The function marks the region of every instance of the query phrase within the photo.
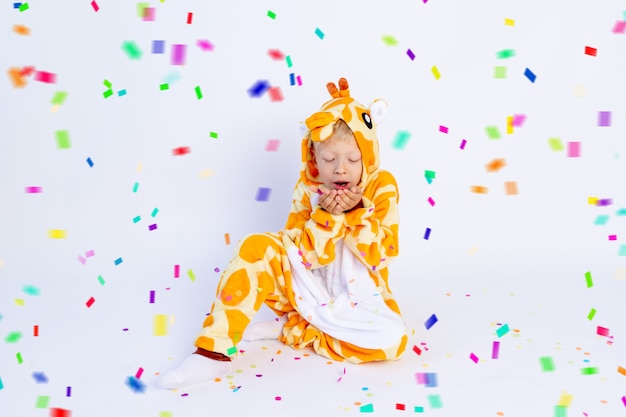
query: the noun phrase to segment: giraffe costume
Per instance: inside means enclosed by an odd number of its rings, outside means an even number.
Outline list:
[[[264,303],[286,320],[279,338],[282,342],[297,349],[309,347],[324,357],[356,363],[397,359],[406,348],[407,336],[399,308],[388,286],[388,266],[398,253],[398,191],[395,179],[389,172],[379,169],[379,154],[376,127],[386,109],[386,103],[378,99],[367,108],[351,97],[347,81],[342,77],[338,87],[332,82],[326,86],[332,98],[305,121],[307,133],[302,140],[302,166],[299,180],[294,188],[292,206],[284,229],[278,232],[248,235],[238,243],[235,254],[221,277],[211,311],[204,321],[202,331],[194,343],[198,348],[231,356],[237,355],[237,345],[255,313]],[[362,155],[363,168],[359,185],[362,191],[362,204],[344,213],[336,215],[323,210],[317,200],[319,196],[308,187],[321,184],[311,153],[312,141],[321,142],[330,138],[337,119],[343,119],[353,132]]]

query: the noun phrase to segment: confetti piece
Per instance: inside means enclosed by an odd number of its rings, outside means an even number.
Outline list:
[[[573,395],[565,393],[563,393],[560,398],[558,403],[558,407],[559,406],[569,407],[570,406],[573,399]]]
[[[584,368],[581,368],[581,375],[590,375],[597,374],[599,373],[599,369],[596,367],[588,367]]]
[[[483,186],[471,186],[470,189],[471,192],[479,194],[487,194],[488,192],[488,188]]]
[[[103,92],[103,96],[105,99],[111,96],[112,94],[113,96],[113,90],[111,89],[109,89]]]
[[[272,12],[274,11],[268,10],[267,12],[267,16],[272,19],[275,20],[276,18],[276,13]]]
[[[277,61],[281,61],[285,59],[285,55],[279,50],[277,49],[269,49],[267,53],[272,59]]]
[[[373,404],[370,403],[370,404],[363,405],[359,407],[360,412],[365,413],[369,413],[374,412]]]
[[[179,147],[172,149],[172,154],[175,156],[180,156],[188,154],[191,152],[190,147]]]
[[[194,272],[190,269],[187,272],[187,274],[191,282],[194,282],[196,279]]]
[[[589,46],[585,46],[584,52],[586,55],[595,56],[593,57],[597,56],[597,49]]]
[[[496,333],[498,337],[499,338],[503,336],[508,333],[510,329],[509,328],[508,324],[505,324],[496,330]]]
[[[406,146],[411,136],[410,132],[406,131],[398,131],[395,136],[392,145],[393,148],[399,150],[403,150]]]
[[[144,7],[143,10],[142,20],[145,21],[155,21],[156,17],[156,8],[152,7]]]
[[[94,0],[91,3],[91,5],[94,11],[97,12],[99,11],[99,7],[96,1]]]
[[[522,114],[517,114],[513,116],[513,126],[518,127],[522,127],[526,118],[526,116]]]
[[[431,71],[436,80],[439,80],[441,77],[441,75],[436,65],[431,68]]]
[[[485,166],[488,172],[496,172],[500,170],[505,166],[506,166],[506,162],[505,159],[494,159]]]
[[[404,410],[406,409],[405,404],[396,403],[395,408],[397,410]]]
[[[141,58],[143,54],[141,50],[134,41],[127,41],[123,42],[122,47],[122,48],[124,52],[125,52],[129,59],[137,60]]]
[[[203,95],[200,86],[196,86],[195,89],[196,96],[198,100],[202,99]]]
[[[153,325],[153,334],[156,336],[166,336],[168,331],[167,326],[167,316],[164,314],[156,314],[155,316],[154,314]]]
[[[48,231],[48,237],[54,239],[65,239],[67,236],[67,234],[65,230],[56,229],[52,229]]]
[[[478,363],[479,359],[474,353],[470,353],[469,357],[474,363]]]
[[[498,128],[494,126],[489,126],[485,128],[485,130],[488,136],[488,138],[493,140],[502,138],[500,132]]]
[[[424,176],[429,185],[430,184],[431,184],[436,177],[436,172],[428,170],[425,170],[424,172]]]
[[[539,359],[541,367],[543,372],[550,372],[555,370],[555,368],[552,357],[540,357]]]
[[[38,337],[39,335],[39,327],[38,325],[34,325],[33,328],[33,335],[34,337]]]
[[[438,320],[437,316],[434,314],[432,314],[426,321],[424,324],[426,329],[429,330]]]
[[[39,81],[45,83],[56,83],[56,78],[57,78],[56,74],[44,71],[36,71],[34,75],[34,79],[35,81]]]
[[[2,380],[2,378],[0,378],[0,389],[1,391],[4,387]]]
[[[153,40],[152,43],[152,53],[155,54],[162,54],[164,53],[165,45],[165,41],[163,40]]]
[[[248,93],[250,97],[256,98],[262,96],[270,87],[269,82],[265,80],[258,80],[254,85],[247,90]]]
[[[55,132],[56,140],[58,149],[67,149],[71,148],[71,142],[69,136],[69,132],[66,130],[60,130]]]
[[[276,395],[275,400],[278,401],[282,400],[282,397],[281,396],[277,396]]]
[[[193,13],[192,12],[188,12],[187,15],[187,19],[186,23],[188,24],[192,24],[193,17]]]
[[[13,31],[19,35],[23,36],[27,36],[30,35],[31,31],[29,28],[23,25],[19,25],[15,24],[17,25],[13,25]]]
[[[448,127],[440,125],[439,127],[439,131],[443,133],[447,134],[449,130]]]
[[[435,205],[435,201],[431,198],[433,197],[429,197],[427,201],[428,201],[431,206],[434,206]]]
[[[585,273],[585,277],[586,283],[587,288],[591,288],[593,285],[592,277],[591,272],[590,273],[589,271]]]
[[[173,417],[173,413],[169,411],[163,411],[159,413],[159,417]]]
[[[435,395],[430,395],[427,397],[430,407],[434,409],[442,408],[443,406],[440,396],[437,394],[433,394]]]
[[[7,72],[8,75],[14,88],[24,88],[27,84],[26,78],[21,73],[20,69],[18,68],[10,68]]]
[[[8,334],[5,338],[5,342],[8,343],[17,343],[20,339],[22,337],[22,333],[18,331],[16,331]]]
[[[164,84],[160,84],[160,86],[159,87],[161,91],[169,90],[169,84],[165,83]]]
[[[259,187],[257,191],[257,194],[255,198],[256,201],[268,201],[271,190],[270,188]]]
[[[554,417],[567,417],[567,407],[558,405],[554,407]]]
[[[494,69],[494,73],[493,77],[496,79],[505,79],[507,75],[507,67],[503,66],[495,66]]]
[[[139,216],[135,216],[133,219],[133,223],[136,223],[140,221],[141,220],[141,216],[137,215]]]
[[[414,345],[412,349],[417,355],[421,355],[421,350],[418,346]]]
[[[174,278],[179,278],[180,276],[180,265],[174,265]]]
[[[598,112],[598,126],[605,127],[611,126],[611,114],[613,114],[609,111],[602,111]]]
[[[297,84],[298,86],[302,86],[303,85],[302,80],[300,75],[299,74],[296,78]]]
[[[426,228],[424,236],[425,241],[426,240],[428,240],[430,236],[431,230],[430,228]]]
[[[215,47],[210,41],[206,40],[198,40],[196,44],[201,50],[206,51],[212,51],[216,48]]]
[[[116,266],[122,263],[123,261],[124,260],[120,257],[121,258],[117,258],[114,262],[114,263]]]
[[[91,158],[89,156],[86,160],[87,164],[91,167],[95,166],[94,165],[94,164]]]
[[[133,191],[135,193],[137,192],[139,187],[139,183],[137,182],[135,182],[133,186],[132,192]]]
[[[290,55],[287,55],[285,58],[286,64],[288,68],[291,68],[293,65],[292,60]]]
[[[38,384],[42,383],[44,384],[49,382],[49,380],[45,374],[46,373],[40,372],[33,372],[32,376]]]
[[[278,150],[280,143],[280,141],[275,139],[269,139],[267,143],[265,149],[266,151],[273,152]]]
[[[316,28],[315,31],[316,37],[317,35],[320,40],[322,40],[324,38],[325,34],[318,28]]]
[[[16,352],[16,357],[18,364],[22,364],[23,363],[23,359],[21,354],[19,351],[17,354]]]
[[[87,308],[89,308],[93,305],[95,301],[94,297],[90,297],[87,301],[86,304]]]
[[[618,366],[617,371],[619,373],[623,375],[624,376],[626,376],[626,368],[622,367],[623,366]]]
[[[609,216],[607,215],[598,215],[595,220],[594,223],[594,225],[599,226],[605,226],[609,219]]]
[[[504,24],[508,26],[514,26],[515,22],[515,20],[514,19],[506,18],[504,20]]]
[[[28,285],[24,285],[22,289],[23,292],[27,294],[32,296],[36,296],[40,295],[40,290],[36,287]]]
[[[618,253],[619,256],[626,256],[626,245],[621,245]]]
[[[407,49],[406,53],[409,58],[413,61],[415,59],[415,55],[410,48],[408,49]]]
[[[398,45],[398,41],[397,40],[394,36],[390,35],[383,35],[381,39],[387,46],[396,46]]]
[[[597,331],[596,329],[597,334],[602,336],[609,337],[610,337],[609,332],[610,332],[609,329],[601,326],[597,326]]]
[[[513,122],[513,116],[508,116],[507,119],[507,129],[506,133],[508,134],[512,134],[514,133]]]
[[[284,98],[281,90],[279,86],[276,86],[269,88],[268,92],[270,99],[271,102],[279,102],[283,101]]]
[[[613,204],[612,199],[598,199],[595,205],[598,206],[608,206]]]
[[[49,403],[50,397],[48,396],[38,396],[37,399],[35,406],[37,408],[47,408],[49,407]]]
[[[494,341],[492,345],[492,359],[498,359],[499,357],[499,352],[500,342],[498,341]]]
[[[622,396],[621,399],[624,406],[626,407],[626,396]]]
[[[184,44],[173,44],[172,47],[171,64],[174,65],[185,65],[186,51],[186,47],[188,47]]]
[[[536,79],[536,75],[528,68],[526,68],[524,72],[524,76],[529,79],[532,83],[534,83]]]
[[[518,195],[518,189],[517,182],[513,181],[509,181],[511,182],[505,182],[505,194],[508,195]]]
[[[549,138],[548,141],[549,146],[550,146],[552,151],[560,151],[564,150],[564,148],[563,144],[560,139],[561,138]]]
[[[496,58],[499,59],[507,59],[515,56],[515,51],[512,49],[508,49],[506,50],[502,50],[496,53]]]
[[[42,187],[38,186],[30,186],[24,188],[25,193],[31,194],[36,193],[41,193],[42,191]]]
[[[71,386],[67,386],[66,389],[66,397],[71,397],[72,388]]]
[[[218,133],[216,132],[210,132],[209,135],[211,138],[216,139],[218,138]]]
[[[594,317],[596,313],[597,312],[595,308],[591,308],[591,309],[587,317],[589,321],[593,320]]]
[[[49,408],[49,417],[71,417],[72,413],[71,411],[67,409],[55,408]]]
[[[131,376],[127,378],[126,383],[127,386],[136,393],[142,393],[146,390],[146,385],[141,381],[133,376]]]
[[[230,242],[230,237],[229,233],[225,233],[224,235],[225,243],[226,245],[230,245],[231,241]]]
[[[467,142],[464,138],[461,142],[460,146],[458,147],[462,150],[464,150],[467,143]]]
[[[231,356],[237,353],[237,349],[236,346],[231,346],[227,351],[227,355]],[[280,350],[276,352],[278,353],[276,354],[280,354]]]
[[[81,264],[85,265],[86,263],[86,259],[80,255],[78,255],[77,259]]]
[[[622,20],[624,21],[616,21],[616,22],[612,30],[613,33],[618,34],[624,34],[626,31],[626,20]]]
[[[420,406],[414,406],[414,412],[417,413],[423,413],[424,411],[424,407]]]
[[[155,303],[155,291],[153,290],[152,289],[149,293],[149,303]]]
[[[579,142],[568,142],[567,145],[568,146],[567,155],[569,157],[580,157],[581,149],[581,143]]]
[[[144,369],[141,367],[139,367],[135,375],[135,378],[140,379],[143,373]]]

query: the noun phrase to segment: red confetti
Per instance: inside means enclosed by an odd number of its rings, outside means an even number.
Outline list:
[[[175,148],[171,151],[174,156],[178,156],[188,154],[191,152],[190,147],[177,147],[179,148]]]
[[[413,351],[418,355],[421,355],[421,350],[418,346],[414,345],[413,347]]]
[[[589,46],[585,46],[585,54],[592,56],[597,56],[597,49]]]
[[[285,59],[285,55],[279,50],[275,49],[270,49],[269,51],[268,49],[268,54],[272,59],[282,61]]]
[[[35,337],[39,336],[39,327],[38,325],[34,325],[33,332],[33,336],[35,336]]]
[[[404,410],[406,409],[405,404],[397,403],[396,404],[395,408],[398,410]]]
[[[193,14],[192,12],[188,12],[187,17],[187,24],[192,24]]]
[[[87,300],[86,304],[89,309],[93,304],[95,301],[96,300],[92,297],[90,297],[88,301]]]
[[[49,411],[49,417],[71,417],[71,411],[66,409],[56,408],[50,408]]]
[[[271,102],[279,102],[283,100],[283,96],[280,87],[277,86],[269,88],[268,92],[270,97]]]
[[[19,72],[21,76],[30,76],[35,70],[35,68],[31,66],[26,66],[19,71],[21,72]]]

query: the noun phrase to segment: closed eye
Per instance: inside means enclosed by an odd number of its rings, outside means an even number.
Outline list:
[[[360,162],[360,159],[356,160],[349,160],[350,162],[355,163]]]

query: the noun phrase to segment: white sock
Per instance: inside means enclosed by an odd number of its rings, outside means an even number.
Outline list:
[[[283,327],[287,320],[287,314],[270,321],[264,321],[250,324],[246,328],[243,335],[242,340],[247,341],[277,339],[282,332]]]
[[[232,366],[230,361],[220,361],[211,359],[198,354],[193,354],[187,358],[176,368],[159,377],[157,381],[158,386],[165,389],[176,389],[199,382],[208,381],[218,377],[226,376],[232,372]]]

